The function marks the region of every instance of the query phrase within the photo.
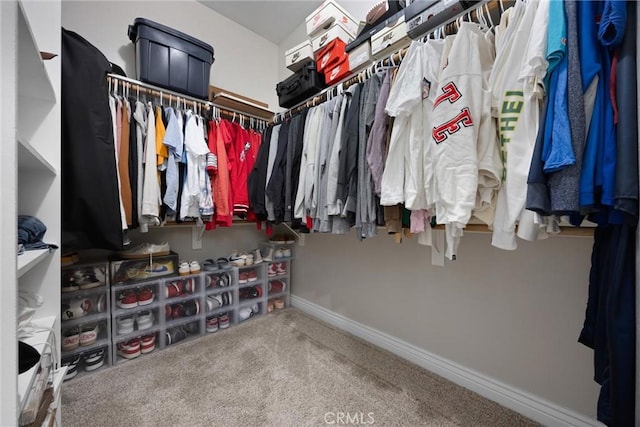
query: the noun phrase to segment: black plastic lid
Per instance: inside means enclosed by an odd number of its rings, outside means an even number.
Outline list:
[[[147,19],[138,17],[134,19],[133,25],[129,26],[128,35],[130,40],[135,43],[137,36],[137,29],[138,25],[144,25],[162,31],[171,35],[185,40],[208,51],[213,55],[214,54],[214,50],[212,46],[204,42],[189,35],[169,27]]]

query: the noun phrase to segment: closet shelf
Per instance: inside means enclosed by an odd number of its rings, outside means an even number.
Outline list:
[[[26,171],[31,172],[47,172],[54,176],[57,175],[57,169],[49,162],[43,156],[32,144],[25,140],[19,139],[18,142],[18,168],[20,172]]]
[[[40,363],[37,364],[27,371],[18,375],[18,392],[19,410],[18,414],[22,413],[26,400],[27,394],[31,387],[40,367]],[[35,332],[31,337],[21,340],[24,342],[32,346],[41,354],[42,354],[46,347],[44,343],[49,342],[49,339],[52,332],[46,329],[43,329]],[[40,326],[53,329],[56,320],[56,316],[52,316],[34,320],[33,323]]]
[[[19,2],[18,21],[18,65],[19,73],[17,74],[18,86],[17,94],[21,97],[28,97],[48,101],[53,105],[56,101],[56,97],[53,85],[47,71],[32,31],[26,18],[22,3]]]
[[[18,265],[17,275],[18,279],[20,277],[30,270],[35,266],[47,258],[52,252],[51,250],[47,249],[36,250],[26,251],[22,254],[17,256],[17,267]]]
[[[593,227],[584,227],[564,226],[560,226],[560,233],[556,236],[565,237],[569,236],[582,237],[593,237],[594,229]],[[464,232],[475,233],[492,233],[493,231],[489,229],[487,225],[481,224],[469,224],[464,228]],[[444,230],[446,226],[442,225],[438,225],[434,228],[437,230]]]

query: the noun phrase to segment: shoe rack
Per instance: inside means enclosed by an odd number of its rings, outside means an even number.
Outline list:
[[[62,354],[61,364],[68,367],[64,380],[68,380],[89,373],[97,371],[102,367],[111,365],[111,313],[109,289],[109,263],[90,263],[74,265],[62,268],[61,320],[61,328],[62,340],[61,344]]]
[[[63,270],[63,331],[85,328],[90,333],[94,324],[99,324],[98,336],[95,342],[85,348],[63,341],[65,362],[79,360],[78,374],[95,371],[83,369],[86,358],[95,358],[95,352],[105,347],[108,356],[105,360],[105,365],[115,365],[218,331],[267,314],[270,303],[277,308],[289,307],[291,258],[285,251],[275,252],[263,262],[187,275],[163,277],[120,283],[112,283],[107,278],[114,269],[109,263],[76,265]],[[104,286],[94,284],[105,276]],[[71,341],[80,339],[71,335]],[[273,303],[276,299],[280,302],[277,306]],[[106,298],[107,304],[100,303]]]

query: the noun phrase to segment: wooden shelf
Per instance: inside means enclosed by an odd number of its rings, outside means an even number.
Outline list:
[[[39,172],[43,171],[57,176],[57,169],[43,157],[35,147],[28,142],[23,140],[18,140],[18,168],[19,172],[27,171],[30,172]]]
[[[560,234],[550,236],[558,236],[563,237],[567,236],[584,237],[593,237],[594,229],[593,227],[584,227],[564,226],[560,226]],[[472,233],[492,233],[493,231],[489,229],[487,225],[481,224],[468,224],[462,231]],[[444,230],[446,226],[442,225],[437,225],[434,229],[440,230]]]
[[[18,72],[17,76],[18,84],[18,93],[20,97],[28,97],[48,101],[53,104],[56,100],[54,88],[44,63],[31,29],[25,16],[22,4],[20,3],[18,15]]]
[[[17,277],[19,278],[43,260],[52,253],[49,249],[42,249],[38,250],[25,251],[23,254],[17,256],[17,264],[18,268],[17,273]]]

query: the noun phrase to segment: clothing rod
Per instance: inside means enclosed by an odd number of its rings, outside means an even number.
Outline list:
[[[327,101],[327,95],[335,90],[344,90],[356,83],[363,82],[379,69],[391,66],[399,66],[404,58],[409,46],[404,46],[388,56],[373,63],[363,70],[354,75],[351,75],[301,102],[287,110],[276,114],[274,118],[274,123],[282,122],[286,117],[300,112],[306,108],[315,106]],[[496,10],[498,11],[498,20],[493,20],[493,24],[497,25],[502,10],[514,4],[514,0],[482,0],[481,2],[461,12],[452,18],[433,28],[428,31],[417,40],[424,40],[428,37],[435,34],[444,35],[452,34],[457,30],[458,20],[465,17],[470,21],[479,22],[479,15],[485,16],[488,7],[490,13]]]
[[[113,81],[119,81],[132,86],[132,90],[137,92],[144,93],[154,96],[160,96],[164,99],[172,102],[183,101],[187,101],[187,105],[193,106],[193,102],[205,110],[210,110],[214,108],[222,114],[231,118],[235,115],[238,120],[243,118],[247,120],[252,119],[255,121],[267,123],[269,122],[263,118],[238,110],[226,107],[219,106],[212,102],[185,95],[180,93],[119,75],[110,73],[106,76]],[[241,101],[243,103],[253,107],[253,105],[247,102]]]

